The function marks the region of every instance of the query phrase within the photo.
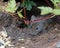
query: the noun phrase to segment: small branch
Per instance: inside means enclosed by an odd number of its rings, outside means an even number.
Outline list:
[[[55,17],[55,15],[53,14],[50,15],[42,18],[39,18],[35,20],[29,22],[29,23],[36,22],[49,19]]]
[[[25,24],[27,24],[27,25],[34,22],[39,22],[40,21],[49,19],[55,17],[54,13],[53,15],[52,13],[51,15],[44,17],[41,18],[41,17],[37,19],[32,21],[24,20]]]
[[[32,23],[35,22],[39,22],[40,21],[49,19],[55,17],[55,15],[53,14],[50,15],[45,17],[39,18],[35,20],[31,21],[27,20],[23,20],[26,25],[27,23],[27,25]]]
[[[26,9],[24,7],[23,11],[24,9],[24,16],[26,19]]]
[[[25,19],[27,19],[26,16],[26,10],[27,9],[23,8],[24,14]],[[24,1],[25,0],[22,0],[22,4]]]

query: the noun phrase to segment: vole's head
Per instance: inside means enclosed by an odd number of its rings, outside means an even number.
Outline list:
[[[42,32],[42,26],[43,26],[41,22],[39,21],[37,22],[33,22],[29,25],[30,31],[31,34],[35,35],[39,33],[41,30]],[[32,14],[31,21],[38,19],[36,18],[38,17],[36,17],[33,15]]]

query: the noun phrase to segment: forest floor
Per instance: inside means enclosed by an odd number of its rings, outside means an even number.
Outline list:
[[[20,39],[20,41],[17,41],[16,43],[14,43],[14,47],[12,47],[12,48],[56,48],[59,45],[58,43],[60,42],[60,25],[59,24],[54,25],[54,28],[51,29],[48,33],[45,33],[39,36],[31,37],[30,38],[26,38],[24,39],[22,38],[22,39]],[[11,48],[11,47],[10,48]]]
[[[45,33],[36,36],[31,36],[31,35],[29,35],[29,31],[26,28],[23,29],[21,28],[21,29],[20,28],[17,28],[17,26],[16,26],[16,18],[13,17],[7,14],[4,13],[0,13],[0,46],[4,44],[4,46],[7,46],[5,48],[55,48],[60,45],[59,43],[60,43],[60,25],[58,23],[54,24],[54,26],[51,26],[51,28],[49,28],[48,32],[45,32]],[[2,39],[3,41],[1,41]],[[1,44],[2,42],[3,44]],[[19,22],[18,22],[19,23]],[[4,42],[4,43],[3,42]],[[1,47],[0,48],[1,48]]]
[[[18,48],[57,48],[58,45],[57,45],[60,41],[60,25],[58,24],[57,24],[53,27],[55,28],[53,28],[47,33],[42,34],[42,35],[30,38],[28,38],[22,43],[16,43],[20,45],[15,47]]]

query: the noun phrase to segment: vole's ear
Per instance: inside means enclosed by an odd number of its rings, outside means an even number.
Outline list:
[[[36,18],[33,14],[31,17],[31,21],[35,20]]]

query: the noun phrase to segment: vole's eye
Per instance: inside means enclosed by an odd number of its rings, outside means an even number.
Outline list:
[[[35,29],[38,30],[38,28]]]

